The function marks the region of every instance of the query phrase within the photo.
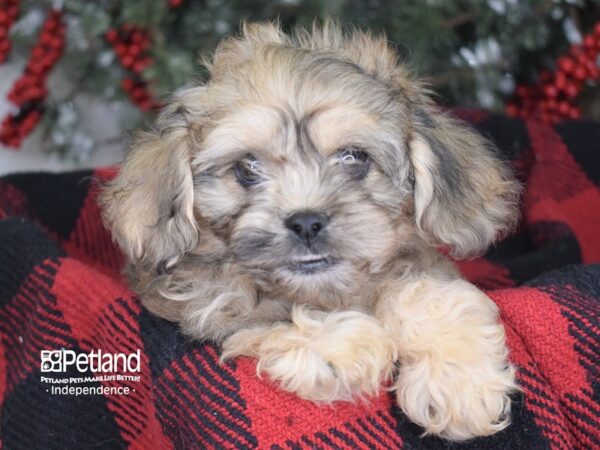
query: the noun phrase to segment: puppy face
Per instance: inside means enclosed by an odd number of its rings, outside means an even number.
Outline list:
[[[238,98],[213,125],[203,141],[203,148],[191,157],[192,170],[195,175],[195,207],[211,227],[211,231],[226,244],[233,261],[241,266],[267,291],[278,296],[314,296],[319,292],[351,294],[371,273],[380,271],[404,240],[409,240],[412,228],[407,225],[409,182],[409,168],[398,119],[403,112],[387,90],[361,70],[333,58],[319,61],[309,54],[300,56],[284,73],[273,75],[261,69],[268,63],[255,60],[246,70],[259,77],[268,86],[279,82],[278,91],[256,96],[251,81],[240,80]],[[272,56],[271,65],[285,65],[288,52],[284,50]]]
[[[360,294],[398,258],[424,248],[447,244],[456,255],[463,256],[481,251],[515,220],[518,188],[505,164],[498,159],[491,145],[463,125],[435,110],[420,85],[409,77],[383,39],[357,32],[346,36],[333,24],[287,37],[275,25],[246,25],[242,37],[223,42],[209,65],[211,78],[206,84],[181,91],[161,115],[156,131],[140,137],[119,174],[102,195],[106,221],[133,263],[148,272],[176,272],[183,259],[194,256],[204,264],[225,265],[247,275],[260,290],[278,298],[306,301],[316,298],[349,298]]]

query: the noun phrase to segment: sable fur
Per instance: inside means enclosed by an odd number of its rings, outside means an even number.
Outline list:
[[[401,367],[394,385],[400,407],[427,432],[458,440],[494,433],[509,424],[510,393],[516,386],[495,304],[480,291],[463,280],[436,248],[443,244],[456,257],[477,255],[516,223],[519,186],[491,143],[435,106],[423,86],[410,76],[384,38],[356,30],[346,32],[330,22],[286,36],[275,23],[245,24],[240,36],[223,40],[207,65],[210,80],[178,91],[160,116],[154,130],[138,135],[118,175],[101,194],[104,219],[129,260],[128,276],[147,308],[162,317],[181,323],[182,330],[193,337],[223,342],[224,356],[250,355],[258,358],[258,368],[280,382],[282,387],[314,401],[346,400],[375,393],[397,360]],[[283,223],[292,213],[309,209],[325,213],[330,221],[310,249],[297,241]],[[372,161],[365,179],[352,179],[340,164],[339,150],[349,147],[365,149]],[[250,153],[261,162],[262,178],[258,184],[245,189],[236,179],[233,165]],[[329,269],[308,276],[289,269],[290,261],[311,254],[325,254],[338,263]]]

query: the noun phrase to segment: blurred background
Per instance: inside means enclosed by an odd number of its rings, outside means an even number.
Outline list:
[[[198,63],[199,55],[211,52],[223,37],[237,32],[241,19],[260,20],[279,18],[285,28],[311,24],[315,18],[334,17],[342,23],[384,32],[412,70],[429,81],[443,105],[488,109],[524,118],[534,118],[552,123],[583,117],[590,120],[600,120],[600,1],[588,0],[295,0],[76,0],[70,1],[0,0],[0,174],[28,170],[57,170],[113,164],[121,159],[129,129],[150,124],[164,97],[177,88],[206,76]]]

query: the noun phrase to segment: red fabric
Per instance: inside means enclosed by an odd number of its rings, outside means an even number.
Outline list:
[[[0,282],[0,448],[225,448],[447,448],[447,443],[434,437],[420,438],[421,429],[407,420],[387,391],[365,403],[318,406],[278,389],[269,379],[256,377],[255,361],[245,358],[221,365],[218,348],[210,343],[190,341],[180,334],[175,325],[150,315],[128,289],[120,271],[124,260],[100,222],[94,178],[111,178],[113,169],[55,175],[43,174],[11,175],[0,180]],[[501,149],[513,162],[526,186],[523,204],[523,220],[520,230],[477,260],[458,263],[465,276],[485,289],[500,308],[522,392],[514,396],[513,425],[494,437],[477,439],[453,448],[543,449],[600,448],[600,382],[600,266],[591,264],[600,261],[600,194],[598,188],[600,125],[578,122],[552,127],[536,123],[526,123],[482,112],[462,112],[482,132],[495,139]],[[101,381],[104,386],[130,386],[131,395],[63,396],[46,393],[48,386],[40,381],[40,351],[64,348],[86,353],[99,348],[104,352],[129,353],[141,349],[141,381]]]

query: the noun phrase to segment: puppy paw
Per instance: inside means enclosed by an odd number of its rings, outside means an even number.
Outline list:
[[[356,311],[324,312],[304,309],[296,306],[292,312],[292,324],[281,323],[269,328],[256,328],[238,331],[223,343],[223,358],[244,355],[258,358],[257,373],[266,373],[284,389],[295,393],[300,397],[318,402],[329,402],[337,400],[351,401],[356,398],[377,393],[383,379],[390,376],[396,355],[392,342],[374,318]]]
[[[443,355],[433,356],[415,363],[402,366],[395,385],[398,404],[410,420],[422,426],[425,430],[425,435],[434,434],[451,440],[462,441],[481,436],[491,435],[507,427],[510,422],[510,393],[518,389],[515,380],[515,367],[491,359],[485,362],[486,356],[479,363],[471,361],[467,364],[454,361],[444,361]]]

